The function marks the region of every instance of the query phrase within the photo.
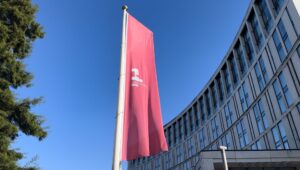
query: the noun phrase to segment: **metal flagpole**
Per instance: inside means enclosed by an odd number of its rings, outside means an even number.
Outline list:
[[[228,170],[228,167],[226,155],[225,150],[228,148],[225,146],[219,146],[220,151],[221,149],[223,160],[224,166],[224,170]]]
[[[122,7],[123,11],[123,19],[122,34],[121,55],[120,71],[119,80],[119,87],[118,102],[118,106],[116,116],[115,138],[114,145],[114,150],[113,161],[112,170],[121,170],[122,168],[122,163],[121,159],[122,151],[122,145],[123,125],[124,114],[125,102],[125,84],[126,76],[125,78],[126,70],[126,48],[127,28],[127,20],[128,16],[127,15],[127,11],[128,7],[125,5]]]

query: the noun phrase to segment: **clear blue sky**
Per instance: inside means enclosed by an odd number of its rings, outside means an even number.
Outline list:
[[[164,124],[170,121],[186,107],[208,81],[225,55],[235,36],[244,16],[250,0],[209,0],[205,1],[195,0],[188,1],[184,0],[152,0],[142,1],[130,0],[126,1],[104,0],[33,0],[40,8],[36,18],[44,27],[46,34],[45,38],[34,43],[34,47],[30,58],[26,60],[27,67],[35,76],[33,82],[34,86],[29,89],[21,89],[17,92],[19,97],[32,96],[30,97],[44,96],[44,102],[33,109],[36,113],[43,115],[46,119],[45,125],[50,127],[48,138],[41,142],[31,137],[26,137],[23,133],[13,146],[26,154],[26,158],[19,164],[23,164],[35,155],[39,156],[38,163],[43,170],[111,170],[114,134],[115,116],[117,99],[122,16],[121,6],[126,3],[129,7],[129,12],[154,32],[157,70],[163,117]]]

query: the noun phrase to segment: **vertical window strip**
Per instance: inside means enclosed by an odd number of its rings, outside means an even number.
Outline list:
[[[276,17],[278,15],[284,3],[284,0],[272,0],[272,1],[275,11],[274,10]]]
[[[217,79],[217,83],[219,94],[220,104],[221,102],[222,100],[223,102],[224,90],[223,92],[223,87],[221,81],[221,77],[220,77],[218,78]]]
[[[281,19],[280,20],[278,24],[278,29],[280,33],[282,39],[285,45],[287,52],[289,52],[291,50],[292,46],[286,30],[284,25]]]
[[[234,58],[233,55],[231,59],[229,59],[229,61],[231,70],[233,78],[233,82],[235,86],[237,84],[239,79],[238,76],[238,72],[236,63]]]
[[[286,57],[286,55],[284,51],[283,47],[279,38],[277,31],[275,30],[272,36],[273,40],[275,44],[276,49],[278,53],[279,57],[282,63],[285,59]]]
[[[249,32],[247,31],[246,31],[243,36],[245,42],[245,46],[248,58],[249,63],[252,64],[253,61],[255,57],[254,50],[250,36]]]
[[[230,80],[230,76],[228,68],[226,68],[224,72],[225,78],[226,89],[227,93],[227,98],[231,93],[232,88],[231,85]]]
[[[259,64],[261,69],[265,84],[268,82],[268,77],[266,68],[262,57],[260,58],[259,59]]]
[[[263,91],[261,90],[265,87],[265,83],[262,77],[261,71],[260,70],[258,64],[255,64],[254,68],[255,70],[256,75],[260,90]]]
[[[288,141],[284,127],[282,122],[279,122],[278,125],[280,134],[284,148],[285,149],[289,149],[289,146]]]
[[[258,49],[261,49],[262,45],[263,45],[264,41],[263,35],[260,29],[258,21],[254,13],[253,14],[250,20],[251,26],[253,30],[253,32],[256,42]]]
[[[247,67],[246,63],[245,58],[241,44],[239,44],[237,49],[236,49],[238,57],[239,64],[240,66],[240,70],[243,76],[246,72],[247,68]]]
[[[211,99],[209,94],[208,91],[205,93],[206,104],[207,114],[208,119],[209,118],[211,114],[211,104],[210,103]]]
[[[267,32],[271,32],[270,31],[273,25],[273,23],[271,15],[265,0],[260,0],[258,1],[258,5],[260,12],[261,12],[263,21]]]
[[[279,75],[279,79],[282,89],[284,95],[288,106],[291,106],[292,102],[292,101],[289,91],[286,81],[283,75],[283,73],[280,73]]]
[[[273,88],[275,92],[276,98],[280,108],[282,114],[283,113],[287,110],[286,109],[282,96],[281,92],[279,88],[279,85],[277,80],[276,79],[273,83]]]

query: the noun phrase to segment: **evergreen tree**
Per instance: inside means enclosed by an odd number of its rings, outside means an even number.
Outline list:
[[[22,159],[23,154],[11,148],[11,143],[17,139],[19,133],[34,136],[41,140],[46,137],[47,133],[42,126],[43,121],[42,117],[31,112],[31,107],[37,104],[41,101],[40,98],[34,99],[17,99],[12,90],[17,89],[20,87],[30,87],[33,76],[25,69],[24,60],[30,53],[34,41],[39,38],[43,38],[44,33],[40,24],[35,21],[35,15],[37,11],[37,7],[32,4],[31,0],[0,0],[0,170],[35,170],[35,167],[19,167],[17,163],[18,160]]]

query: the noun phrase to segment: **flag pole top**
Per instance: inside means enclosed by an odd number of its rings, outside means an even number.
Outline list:
[[[127,5],[123,5],[122,7],[122,11],[123,10],[127,11],[128,10],[128,6]]]

